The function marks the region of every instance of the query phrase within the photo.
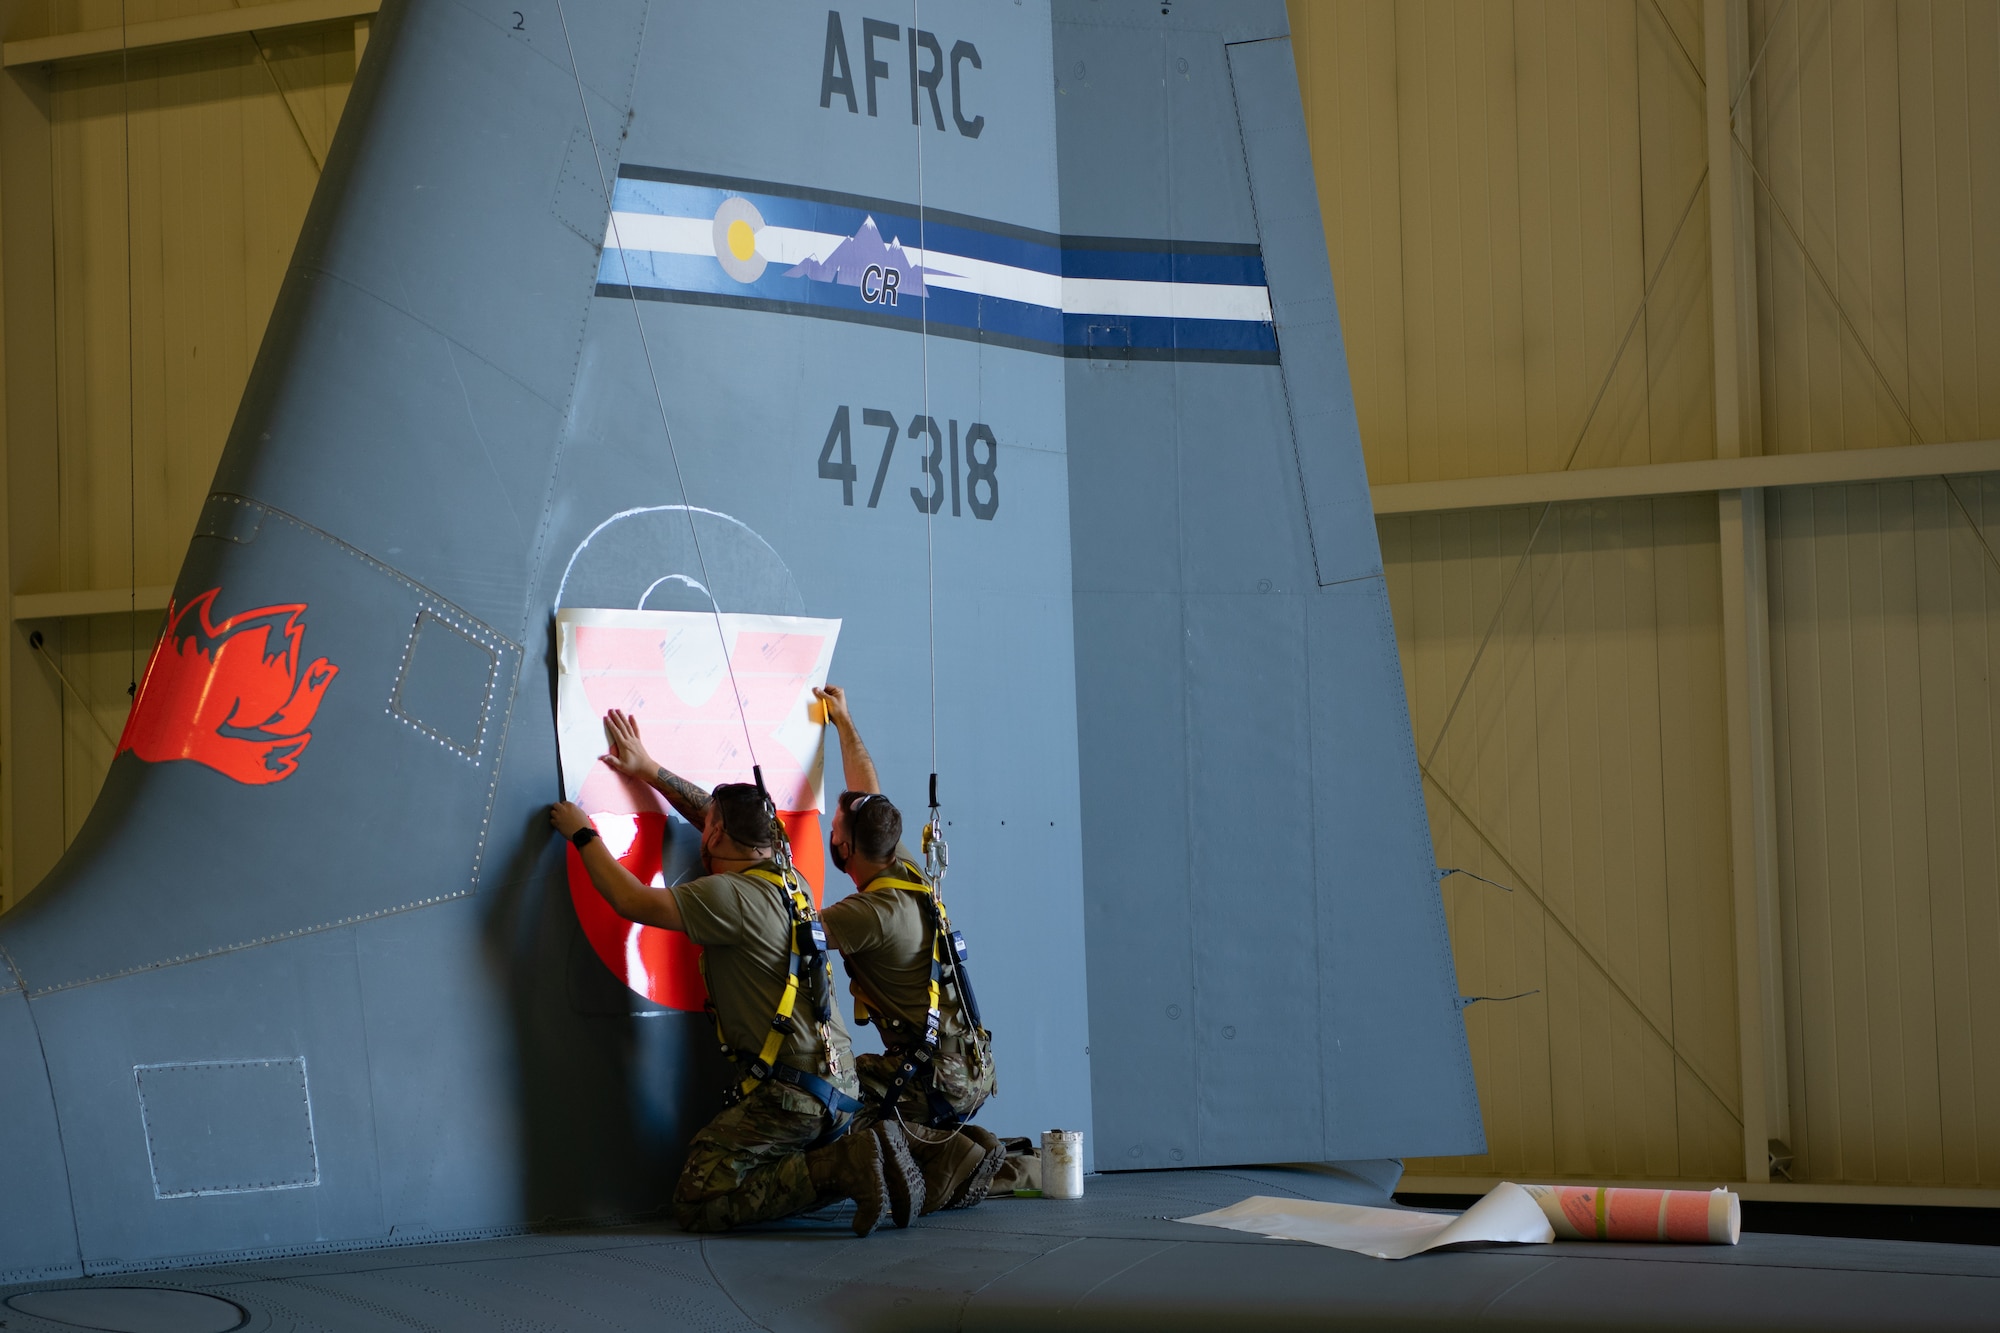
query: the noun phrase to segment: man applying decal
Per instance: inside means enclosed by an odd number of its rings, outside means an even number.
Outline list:
[[[551,808],[551,824],[577,846],[593,883],[613,909],[628,920],[684,933],[705,949],[700,963],[725,1049],[746,1074],[737,1099],[694,1136],[672,1200],[676,1223],[689,1231],[718,1231],[786,1216],[844,1197],[856,1201],[855,1233],[866,1236],[887,1214],[904,1226],[919,1204],[923,1181],[900,1135],[850,1133],[859,1092],[848,1035],[836,1005],[827,1023],[818,1022],[809,974],[828,975],[793,957],[798,927],[811,930],[810,901],[795,906],[775,856],[782,833],[768,797],[752,784],[725,784],[708,793],[655,763],[641,741],[636,720],[614,709],[605,720],[611,747],[603,761],[622,774],[651,784],[690,823],[701,829],[705,877],[659,889],[642,883],[613,857],[580,807],[566,801]],[[788,989],[795,967],[800,979],[795,993]]]
[[[887,1051],[856,1057],[868,1107],[861,1118],[875,1121],[880,1133],[901,1124],[925,1174],[925,1212],[974,1205],[983,1198],[1007,1155],[994,1135],[967,1122],[997,1090],[988,1034],[974,1031],[957,988],[947,985],[938,991],[939,1021],[935,1052],[923,1059],[933,973],[934,921],[930,911],[932,886],[915,855],[902,842],[903,816],[881,791],[877,772],[856,728],[841,686],[814,690],[839,738],[845,790],[836,805],[829,840],[833,864],[851,877],[859,891],[827,905],[822,914],[831,944],[842,952],[852,983],[858,1020],[875,1022]]]

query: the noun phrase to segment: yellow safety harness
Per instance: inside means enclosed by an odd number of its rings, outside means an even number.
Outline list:
[[[726,1100],[734,1104],[771,1077],[808,1093],[823,1103],[836,1121],[835,1136],[846,1128],[845,1119],[861,1108],[861,1103],[840,1092],[828,1079],[840,1076],[840,1058],[830,1029],[833,1016],[831,975],[824,928],[795,871],[785,862],[781,872],[755,866],[741,873],[777,888],[787,898],[792,924],[788,969],[785,984],[760,1052],[746,1064],[729,1043],[712,1000],[707,1006],[723,1055],[740,1068],[743,1078],[725,1090]],[[811,988],[827,1079],[777,1061],[787,1037],[795,1030],[793,1017],[802,987]]]
[[[924,1032],[919,1042],[893,1042],[892,1053],[900,1056],[900,1068],[892,1080],[884,1104],[894,1106],[905,1087],[917,1082],[927,1096],[933,1126],[959,1123],[970,1117],[960,1115],[930,1084],[941,1035],[941,996],[947,984],[956,992],[960,1007],[970,1029],[975,1063],[982,1058],[978,1040],[983,1034],[976,1002],[963,966],[967,952],[961,935],[952,929],[940,894],[933,882],[926,881],[913,863],[903,860],[897,864],[907,878],[885,873],[871,881],[863,891],[903,891],[915,894],[931,936],[931,962]],[[878,1026],[905,1026],[892,1018],[887,1025],[870,1012],[862,996],[856,994],[856,1022],[876,1021]]]
[[[901,890],[919,895],[920,909],[932,934],[931,961],[926,1022],[926,1044],[934,1049],[941,1029],[941,994],[945,960],[943,956],[943,933],[936,928],[943,919],[943,908],[931,885],[923,880],[913,863],[902,861],[897,867],[907,872],[911,878],[899,878],[886,873],[873,879],[862,891]],[[863,997],[858,994],[855,998],[856,1022],[866,1024],[876,1020]]]

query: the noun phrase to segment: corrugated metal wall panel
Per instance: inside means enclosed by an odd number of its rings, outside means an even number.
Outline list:
[[[1713,457],[1716,451],[1713,393],[1713,335],[1706,184],[1707,161],[1705,87],[1697,56],[1703,47],[1702,9],[1696,0],[1635,6],[1637,26],[1639,150],[1644,271],[1651,288],[1644,317],[1644,450],[1636,434],[1613,433],[1607,445],[1630,441],[1614,455],[1580,454],[1574,466],[1651,463]]]
[[[1714,453],[1702,87],[1690,53],[1701,50],[1700,8],[1693,4],[1293,5],[1294,26],[1336,281],[1354,352],[1356,396],[1373,480],[1379,483],[1709,457]],[[1445,889],[1466,994],[1542,993],[1467,1009],[1492,1151],[1482,1159],[1421,1164],[1443,1174],[1665,1175],[1740,1170],[1714,503],[1666,501],[1556,511],[1439,752],[1430,799],[1441,858],[1521,886],[1512,897],[1459,878]],[[1421,753],[1428,752],[1535,520],[1536,510],[1389,520],[1381,528]]]
[[[1781,879],[1794,1146],[1801,1172],[1816,1181],[1934,1185],[1993,1185],[2000,1180],[2000,787],[1992,671],[2000,655],[2000,570],[1940,480],[1806,489],[1779,493],[1770,510]],[[1954,479],[1964,502],[1984,523],[1988,544],[2000,541],[2000,477]]]
[[[1404,253],[1423,260],[1406,266],[1404,314],[1409,473],[1412,480],[1521,470],[1528,460],[1521,383],[1501,349],[1521,340],[1520,196],[1513,38],[1510,12],[1499,6],[1462,7],[1446,3],[1410,3],[1399,7],[1396,70]]]
[[[1701,7],[1688,0],[1463,7],[1409,0],[1353,5],[1294,0],[1292,12],[1336,285],[1350,329],[1363,438],[1376,484],[1558,469],[1700,458],[1715,454]],[[1533,883],[1548,903],[1449,880],[1453,941],[1467,994],[1543,993],[1466,1011],[1493,1152],[1483,1159],[1414,1164],[1434,1174],[1730,1175],[1740,1170],[1729,819],[1714,500],[1693,498],[1557,510],[1452,723],[1429,794],[1441,858]],[[1980,552],[1962,519],[1951,545],[1941,484],[1773,494],[1772,569],[1782,813],[1782,932],[1798,1179],[1991,1185],[1999,1164],[1977,1108],[2000,1099],[2000,1046],[1983,1019],[2000,1001],[2000,869],[1989,739],[1993,711]],[[1774,453],[2000,436],[2000,341],[1980,326],[2000,295],[2000,8],[1986,3],[1750,0],[1752,73],[1736,128],[1751,149],[1763,448]],[[1531,528],[1535,511],[1388,519],[1380,524],[1421,752],[1430,746]],[[1617,349],[1652,282],[1624,355]]]
[[[2000,151],[2000,5],[1946,2],[1899,5],[1897,30],[1908,322],[1910,397],[1906,400],[1920,431],[1933,440],[1988,438],[2000,433],[2000,335],[1992,326],[2000,305]]]
[[[1744,101],[1759,180],[1756,195],[1764,428],[1767,452],[1795,452],[1984,438],[2000,434],[2000,339],[1980,328],[2000,302],[2000,143],[2000,10],[1988,3],[1794,4],[1761,2],[1751,7],[1751,42],[1766,53]]]
[[[1421,1169],[1442,1174],[1678,1177],[1734,1174],[1741,1165],[1715,506],[1702,497],[1562,506],[1551,512],[1430,771],[1433,829],[1441,860],[1515,887],[1511,895],[1462,877],[1447,880],[1447,903],[1463,992],[1471,996],[1537,995],[1476,1003],[1466,1010],[1491,1150],[1484,1158],[1426,1161]],[[1538,508],[1385,519],[1380,525],[1420,754],[1429,752],[1536,522]]]
[[[1698,191],[1706,161],[1701,83],[1689,61],[1701,45],[1699,7],[1681,0],[1662,7],[1564,3],[1466,6],[1443,0],[1374,1],[1363,5],[1292,5],[1309,126],[1325,169],[1317,172],[1372,481],[1382,483],[1647,462],[1713,456],[1706,212]],[[1654,275],[1659,279],[1637,327],[1633,322]]]
[[[56,71],[50,78],[58,351],[60,517],[63,585],[71,589],[157,586],[171,582],[205,496],[354,72],[354,28],[348,24],[291,31],[261,46],[248,37],[129,57],[127,82],[116,57]],[[128,688],[158,632],[157,613],[70,619],[48,635],[65,671],[90,705],[65,694],[64,819],[72,836],[94,800],[128,705]],[[116,26],[116,7],[74,18]]]
[[[1336,5],[1294,3],[1289,8],[1307,126],[1317,162],[1339,164],[1315,174],[1337,288],[1337,297],[1369,476],[1374,483],[1412,481],[1409,470],[1403,303],[1402,220],[1397,122],[1397,5],[1395,0],[1354,0]]]

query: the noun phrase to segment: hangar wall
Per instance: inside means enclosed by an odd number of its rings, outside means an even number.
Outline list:
[[[2000,1030],[1991,992],[2000,973],[1993,666],[2000,559],[2000,413],[2000,10],[1989,4],[1648,1],[1613,5],[1292,1],[1294,41],[1439,859],[1513,886],[1445,881],[1462,992],[1501,997],[1466,1011],[1491,1153],[1411,1164],[1441,1189],[1508,1174],[1699,1180],[1788,1177],[1844,1198],[1840,1186],[1960,1188],[1957,1202],[1999,1202]]]
[[[1992,665],[2000,517],[1996,445],[1949,453],[1955,500],[1934,447],[2000,437],[2000,340],[1979,331],[2000,303],[2000,39],[1991,4],[1482,4],[1292,0],[1294,39],[1420,752],[1435,750],[1427,789],[1440,859],[1514,886],[1511,895],[1459,876],[1445,887],[1463,992],[1500,998],[1467,1009],[1491,1154],[1411,1164],[1440,1187],[1500,1174],[1742,1179],[1746,1144],[1780,1140],[1794,1181],[1891,1186],[2000,1187],[2000,923]],[[0,712],[0,907],[30,889],[87,813],[234,408],[367,31],[368,0],[283,0],[277,28],[220,0],[127,0],[122,63],[119,0],[23,0],[1,7],[0,187],[10,634]],[[1717,60],[1742,94],[1722,204],[1707,175],[1718,155],[1708,75]],[[1813,456],[1747,493],[1729,474],[1605,473],[1667,464],[1714,468],[1776,454]],[[1543,514],[1549,473],[1590,473]]]
[[[92,805],[189,539],[367,38],[369,4],[277,4],[293,24],[261,29],[210,0],[25,0],[5,7],[6,67],[0,86],[0,217],[5,229],[9,590],[15,627],[5,659],[4,846],[0,907],[13,904],[54,862]],[[189,41],[204,16],[227,30]],[[45,655],[28,646],[31,632],[42,632]],[[120,55],[121,9],[131,50]]]

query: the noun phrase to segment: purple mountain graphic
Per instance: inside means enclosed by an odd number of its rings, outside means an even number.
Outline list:
[[[898,269],[902,276],[900,291],[904,295],[927,295],[921,276],[926,273],[953,276],[946,270],[924,268],[909,259],[898,238],[891,243],[884,243],[874,219],[870,215],[853,236],[844,240],[823,260],[808,258],[788,270],[783,276],[859,287],[869,266]]]

